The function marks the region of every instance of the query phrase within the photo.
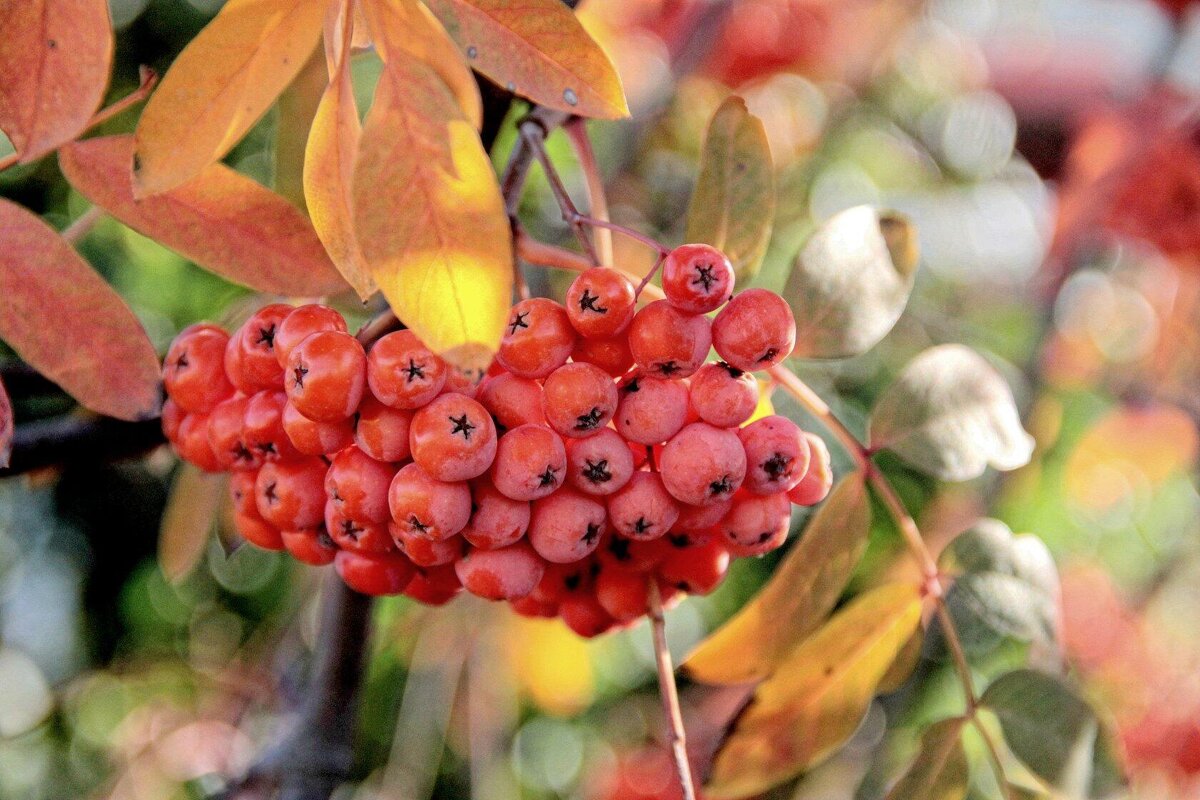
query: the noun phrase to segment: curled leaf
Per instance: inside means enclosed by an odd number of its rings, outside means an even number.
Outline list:
[[[172,191],[135,201],[127,165],[134,145],[131,136],[112,136],[74,143],[60,150],[59,161],[66,178],[76,190],[133,229],[152,238],[224,278],[260,291],[291,295],[312,296],[344,290],[345,283],[328,258],[308,219],[293,205],[256,182],[220,164],[209,165],[196,178]]]
[[[176,188],[227,153],[262,116],[305,64],[320,33],[328,0],[229,0],[215,17],[179,54],[144,108],[136,129],[136,158],[124,166],[133,165],[135,194],[140,198]]]
[[[620,80],[611,62],[569,9],[559,0],[529,0],[516,4],[503,0],[428,0],[427,4],[459,46],[468,63],[500,86],[544,106],[587,117],[616,118],[628,116],[628,108]]]
[[[963,481],[980,476],[989,464],[1000,470],[1011,470],[1028,463],[1035,441],[1022,427],[1011,390],[999,372],[975,351],[960,345],[942,345],[928,349],[912,360],[878,401],[870,422],[870,443],[874,449],[890,449],[914,467],[942,480]]]
[[[756,689],[750,704],[736,722],[729,737],[718,750],[704,794],[714,798],[735,798],[758,794],[794,776],[828,756],[851,736],[871,703],[880,681],[920,623],[921,600],[917,587],[906,584],[885,584],[855,599],[785,657],[771,676]]]
[[[961,800],[966,796],[970,774],[969,767],[960,737],[965,720],[961,718],[954,718],[935,723],[923,734],[919,754],[906,772],[888,794],[886,800]]]
[[[99,106],[107,85],[114,48],[107,0],[16,0],[0,3],[0,101],[0,129],[6,133],[23,163],[38,159],[81,133]]]
[[[797,344],[793,355],[808,358],[842,358],[857,355],[870,349],[890,331],[903,312],[912,289],[917,266],[916,231],[905,217],[894,213],[881,214],[870,206],[858,206],[838,213],[817,229],[798,255],[783,294],[791,306],[797,321]]]
[[[160,525],[158,545],[158,560],[160,568],[169,582],[181,581],[199,562],[206,551],[211,533],[226,495],[227,474],[208,474],[187,463],[182,463],[173,483],[167,505]]]
[[[742,98],[733,96],[723,102],[710,121],[701,158],[700,172],[688,211],[686,239],[690,242],[704,242],[722,250],[732,262],[738,282],[747,280],[757,273],[770,239],[776,207],[775,184],[770,149],[762,121],[749,112]]]
[[[157,355],[142,326],[123,300],[56,232],[28,210],[0,198],[0,337],[26,362],[90,410],[127,420],[157,417],[159,402],[159,367]]]
[[[708,683],[735,684],[763,679],[778,667],[780,660],[823,623],[840,595],[866,547],[870,523],[870,505],[861,475],[851,474],[842,480],[807,525],[799,542],[789,552],[765,586],[738,613],[697,646],[681,667],[691,678]]]

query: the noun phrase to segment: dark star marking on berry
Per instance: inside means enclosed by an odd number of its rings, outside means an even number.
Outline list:
[[[718,362],[718,366],[724,369],[732,378],[737,379],[746,373],[743,371],[723,361]]]
[[[415,515],[410,515],[408,522],[414,533],[421,534],[427,534],[431,526],[424,523]]]
[[[589,523],[587,526],[586,531],[582,539],[583,542],[589,545],[596,541],[600,535],[601,531],[601,525],[596,523]]]
[[[556,475],[556,471],[554,467],[548,464],[545,471],[538,476],[540,488],[557,484]]]
[[[563,580],[564,587],[569,591],[573,591],[579,588],[582,582],[582,576],[578,573],[572,573],[572,574],[565,576]]]
[[[341,497],[337,489],[334,488],[331,495],[331,499],[337,502],[344,502],[344,498]]]
[[[674,360],[669,360],[658,365],[658,371],[665,376],[670,376],[680,371],[681,369]]]
[[[189,362],[187,356],[187,351],[181,353],[174,363],[175,369],[183,369],[189,366]]]
[[[585,288],[584,292],[579,301],[580,311],[591,311],[600,314],[607,314],[608,308],[596,305],[597,301],[601,298],[597,295],[590,294],[590,289]]]
[[[717,282],[717,277],[712,273],[715,267],[712,263],[705,265],[696,265],[697,274],[690,283],[694,284],[701,284],[705,293],[710,292],[713,285]]]
[[[709,494],[713,496],[732,492],[733,488],[730,476],[726,474],[719,479],[715,481],[710,482],[709,487]]]
[[[256,445],[256,447],[264,456],[277,454],[276,448],[273,442],[264,442]]]
[[[276,330],[275,324],[273,324],[259,329],[259,337],[255,344],[266,344],[268,350],[273,349],[273,342]]]
[[[760,467],[772,482],[776,482],[790,477],[792,470],[793,459],[781,453],[777,452],[760,465]]]
[[[425,377],[423,365],[417,364],[414,360],[410,358],[408,367],[404,369],[406,376],[406,382],[410,383],[417,378],[424,379]]]
[[[267,501],[272,504],[278,501],[278,496],[276,492],[276,482],[271,482],[264,488],[264,496]]]
[[[309,370],[302,364],[298,364],[293,371],[293,378],[296,387],[303,388],[304,384],[304,377],[308,374]]]
[[[762,363],[774,360],[778,353],[779,352],[777,348],[770,348],[757,360],[758,363]]]
[[[668,534],[668,540],[671,545],[678,548],[684,548],[690,545],[690,538],[685,534]]]
[[[772,531],[766,531],[759,534],[757,541],[760,544],[764,543],[770,539],[774,534]]]
[[[454,427],[451,431],[451,435],[462,433],[465,440],[469,441],[471,437],[471,433],[477,426],[470,422],[466,413],[458,417],[447,417],[453,423]]]
[[[587,458],[585,467],[582,472],[583,477],[593,483],[598,484],[605,483],[612,479],[612,474],[608,467],[608,462],[606,458],[595,462]]]
[[[613,557],[619,561],[628,561],[631,557],[629,540],[621,538],[613,538],[610,543],[608,548]]]
[[[253,453],[243,443],[239,442],[232,449],[235,461],[242,462],[242,461],[249,462],[253,461]]]
[[[640,516],[633,524],[633,531],[638,534],[642,534],[647,532],[653,527],[653,523],[646,520],[644,516]]]
[[[573,429],[579,431],[586,431],[595,429],[599,424],[603,416],[602,410],[597,407],[593,407],[590,411],[583,415],[577,416],[577,422]]]
[[[353,541],[357,541],[360,534],[363,533],[364,529],[355,525],[354,520],[346,519],[341,522],[342,533]]]
[[[530,312],[520,312],[515,315],[513,320],[509,325],[509,335],[514,335],[518,328],[530,328],[529,324],[525,321]]]
[[[335,543],[324,526],[322,526],[316,534],[318,542],[323,548],[331,548],[335,547]]]
[[[621,386],[621,391],[630,393],[637,392],[640,390],[639,382],[640,378],[634,378],[622,387]]]

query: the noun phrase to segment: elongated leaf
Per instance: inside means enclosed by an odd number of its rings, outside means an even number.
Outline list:
[[[982,703],[996,713],[1010,749],[1031,771],[1068,796],[1080,798],[1108,798],[1119,792],[1125,783],[1121,767],[1116,758],[1110,735],[1096,713],[1081,696],[1059,677],[1031,670],[1018,670],[1001,676],[990,685],[982,697]]]
[[[134,198],[127,166],[133,147],[132,136],[113,136],[71,144],[60,151],[60,165],[69,182],[85,196],[131,228],[158,241],[224,278],[257,290],[290,295],[319,295],[344,290],[345,284],[334,268],[306,217],[286,200],[250,179],[222,165],[212,164],[193,180],[175,190],[139,201]]]
[[[24,208],[0,198],[0,337],[28,364],[54,382],[88,409],[126,420],[153,418],[159,413],[159,367],[157,355],[140,323],[117,293],[51,228]]]
[[[919,627],[901,649],[886,673],[880,682],[877,690],[879,694],[887,694],[897,690],[912,676],[921,659],[925,636],[925,631]]]
[[[312,224],[334,264],[364,301],[377,290],[358,242],[354,227],[353,196],[353,176],[361,135],[361,128],[351,80],[350,61],[353,26],[352,2],[334,3],[327,18],[325,40],[329,79],[313,119],[304,160],[304,191]]]
[[[273,138],[274,172],[272,187],[279,194],[302,210],[306,210],[303,181],[304,163],[309,133],[321,99],[330,80],[324,48],[319,46],[314,48],[307,61],[291,84],[281,93],[277,106],[276,123]]]
[[[822,625],[843,590],[866,547],[870,523],[870,505],[861,475],[853,474],[844,478],[808,524],[799,543],[794,546],[759,593],[725,624],[705,640],[687,658],[682,668],[691,678],[708,683],[729,684],[757,681],[769,675],[796,644]]]
[[[302,68],[317,41],[328,0],[229,0],[215,17],[177,57],[143,111],[136,128],[136,159],[133,163],[135,193],[140,198],[176,188],[224,155],[261,117]]]
[[[627,116],[629,112],[619,77],[605,53],[583,28],[570,10],[558,0],[525,0],[518,4],[502,0],[429,0],[427,4],[442,22],[467,58],[468,63],[500,85],[541,105],[588,117],[615,118]]]
[[[0,468],[9,467],[14,433],[14,421],[12,405],[6,389],[2,381],[0,381]]]
[[[176,475],[160,526],[158,545],[158,559],[160,568],[168,581],[175,582],[183,579],[199,563],[205,552],[223,500],[226,496],[227,474],[208,474],[184,462]]]
[[[870,422],[870,441],[873,448],[889,448],[912,466],[942,480],[961,481],[979,476],[989,464],[1000,470],[1009,470],[1027,464],[1035,443],[1021,425],[1012,392],[998,371],[977,353],[962,345],[941,345],[926,350],[911,361],[878,401]]]
[[[969,778],[969,767],[962,745],[960,736],[964,721],[961,717],[937,722],[922,735],[921,747],[916,759],[907,771],[887,795],[887,800],[961,800],[966,796]]]
[[[108,81],[113,51],[113,41],[107,0],[7,0],[0,5],[0,128],[7,134],[22,162],[36,160],[82,132],[101,102]]]
[[[373,277],[398,315],[433,349],[462,368],[486,368],[497,348],[506,319],[512,284],[511,234],[494,172],[476,131],[437,72],[414,58],[388,58],[364,127],[354,177],[355,228]],[[371,15],[379,9],[374,2],[366,6],[378,47],[380,32],[389,30]]]
[[[841,212],[828,220],[814,233],[798,255],[784,291],[797,321],[797,344],[794,355],[807,358],[842,358],[857,355],[870,349],[892,329],[907,304],[917,267],[916,233],[905,217],[892,213],[881,214],[869,206],[858,206]]]
[[[916,586],[888,583],[856,599],[784,658],[771,676],[758,687],[748,708],[737,720],[730,735],[718,751],[705,794],[713,798],[734,798],[757,794],[796,775],[829,755],[851,736],[865,714],[883,676],[920,623],[921,600]]]
[[[688,210],[686,239],[691,242],[704,242],[720,249],[731,259],[738,282],[747,280],[757,273],[769,242],[775,214],[776,200],[775,185],[770,150],[762,122],[748,111],[742,98],[734,96],[725,100],[715,113],[708,127],[697,183]]]

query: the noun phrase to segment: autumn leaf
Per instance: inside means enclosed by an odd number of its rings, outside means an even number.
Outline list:
[[[506,0],[426,0],[429,6],[464,53],[469,64],[501,86],[541,105],[586,117],[617,118],[628,116],[628,108],[620,80],[610,60],[577,20],[573,12],[558,0],[524,0],[519,4]]]
[[[297,208],[261,185],[219,163],[208,166],[194,179],[172,191],[138,201],[134,199],[127,165],[133,149],[132,136],[113,136],[74,143],[60,150],[59,161],[65,176],[75,189],[131,228],[171,248],[205,268],[229,280],[260,291],[291,295],[312,296],[338,292],[346,286],[327,256],[309,221]]]
[[[168,581],[176,582],[184,578],[197,564],[206,550],[210,534],[226,494],[227,474],[209,474],[187,463],[182,463],[174,480],[160,526],[158,544],[158,560],[160,568]]]
[[[154,195],[180,186],[227,153],[261,117],[306,63],[320,32],[328,0],[229,0],[215,17],[177,57],[143,111],[135,131],[136,156],[133,162],[135,194],[138,198]]]
[[[312,225],[337,269],[364,301],[377,290],[358,242],[354,227],[353,196],[353,176],[361,135],[361,128],[351,80],[350,61],[353,30],[352,3],[347,1],[331,6],[326,22],[325,53],[329,77],[310,129],[304,159],[304,193]]]
[[[107,0],[13,0],[0,3],[0,108],[0,127],[8,136],[23,163],[38,159],[81,133],[101,103],[108,81],[114,47]]]
[[[0,469],[7,468],[10,463],[14,432],[14,421],[12,405],[4,384],[0,380]]]
[[[748,111],[742,98],[734,96],[725,100],[715,113],[709,125],[701,158],[700,172],[688,211],[686,241],[704,242],[720,249],[730,258],[739,282],[749,279],[757,273],[770,239],[776,207],[775,185],[770,150],[762,122]]]
[[[916,758],[906,772],[888,794],[886,800],[961,800],[966,796],[970,774],[968,764],[961,740],[961,730],[966,721],[962,718],[952,718],[933,724],[922,736],[920,749]]]
[[[866,547],[870,523],[870,507],[864,483],[860,474],[852,474],[843,479],[808,524],[802,535],[757,595],[689,655],[682,667],[691,678],[708,683],[731,684],[760,680],[770,674],[789,651],[822,624],[840,595]]]
[[[713,798],[737,798],[757,794],[796,775],[828,756],[851,736],[867,710],[880,681],[920,623],[921,601],[917,587],[907,584],[885,584],[855,599],[812,635],[790,651],[770,677],[757,687],[749,706],[737,719],[730,735],[718,750],[704,794]]]
[[[276,120],[273,136],[274,173],[272,186],[275,191],[302,210],[306,210],[303,180],[304,165],[309,133],[321,99],[330,81],[324,46],[316,46],[293,82],[282,92],[277,103]]]
[[[0,231],[4,234],[0,250],[0,337],[27,363],[92,411],[127,420],[154,418],[159,412],[159,367],[157,355],[140,323],[118,294],[50,227],[23,207],[0,198]]]
[[[353,187],[355,229],[374,278],[398,316],[430,347],[461,368],[485,368],[498,347],[512,293],[512,245],[508,220],[491,163],[472,124],[436,70],[413,58],[388,57],[363,129]],[[376,44],[389,53],[388,28],[378,17],[380,3],[366,5]]]

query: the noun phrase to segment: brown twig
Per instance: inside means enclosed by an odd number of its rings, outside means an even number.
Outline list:
[[[606,221],[610,219],[604,183],[586,126],[586,121],[579,117],[572,117],[564,127],[580,165],[581,170],[584,176],[589,198],[589,213],[597,219]],[[597,228],[594,234],[596,249],[600,264],[613,266],[613,251],[612,232],[605,228]]]
[[[650,579],[648,587],[649,614],[654,645],[655,659],[661,698],[668,730],[668,743],[673,755],[677,772],[681,785],[683,800],[695,800],[696,795],[687,750],[686,732],[684,727],[674,675],[674,669],[666,638],[665,622],[660,591],[656,580]]]

